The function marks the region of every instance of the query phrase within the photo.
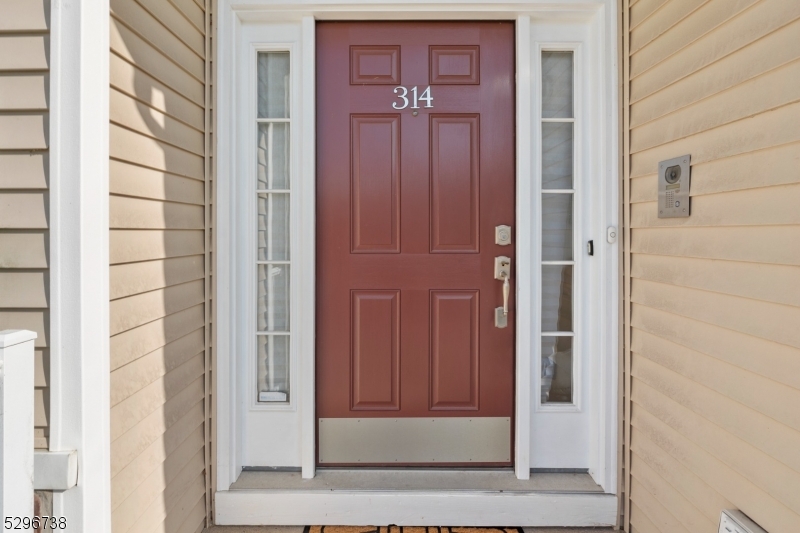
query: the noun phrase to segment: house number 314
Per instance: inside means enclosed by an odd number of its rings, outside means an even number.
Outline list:
[[[402,102],[395,102],[391,105],[394,109],[399,110],[405,109],[411,103],[411,109],[419,109],[419,102],[424,100],[425,104],[424,108],[433,108],[433,97],[431,96],[430,85],[418,96],[418,86],[411,87],[411,102],[409,102],[409,89],[403,86],[399,86],[394,88],[394,92],[401,101]]]

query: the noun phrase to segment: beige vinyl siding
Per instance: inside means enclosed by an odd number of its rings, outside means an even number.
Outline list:
[[[112,527],[114,533],[197,533],[205,526],[207,513],[208,356],[208,253],[207,172],[206,15],[198,3],[160,0],[111,0],[110,113],[110,239],[111,425]]]
[[[49,3],[45,0],[0,0],[0,329],[29,329],[38,333],[35,345],[35,448],[48,448],[49,397],[48,392],[49,368],[48,171],[48,93]]]
[[[645,533],[716,533],[721,509],[739,508],[771,533],[800,532],[800,251],[800,3],[795,0],[622,0],[624,288],[624,523],[626,531]],[[657,162],[689,153],[692,157],[690,218],[657,219]]]

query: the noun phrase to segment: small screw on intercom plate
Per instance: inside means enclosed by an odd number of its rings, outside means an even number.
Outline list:
[[[690,213],[690,200],[689,196],[690,178],[690,155],[683,156],[660,162],[658,166],[658,218],[688,217]]]

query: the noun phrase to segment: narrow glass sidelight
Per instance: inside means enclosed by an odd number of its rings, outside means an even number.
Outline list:
[[[546,262],[551,261],[573,261],[573,193],[543,193],[542,198],[542,260]]]
[[[573,51],[544,51],[541,58],[542,66],[542,115],[543,119],[558,118],[574,119],[574,100],[573,96],[574,90],[574,78]]]
[[[256,257],[255,274],[257,281],[256,316],[257,401],[263,403],[287,403],[290,399],[291,354],[290,311],[290,194],[291,173],[290,52],[274,52],[259,52],[257,58],[257,70],[256,167],[255,199],[256,205]]]
[[[569,404],[573,402],[573,338],[568,336],[547,337],[543,335],[541,345],[542,353],[542,379],[541,404],[554,403]]]
[[[575,335],[573,312],[575,270],[574,219],[575,186],[574,181],[575,122],[574,87],[574,53],[570,51],[543,51],[541,58],[541,81],[542,85],[541,132],[542,144],[541,165],[541,275],[541,404],[572,404],[574,400],[574,366],[573,350]]]
[[[543,122],[542,127],[542,149],[543,153],[542,184],[542,189],[571,189],[573,185],[572,159],[573,153],[573,122]]]
[[[257,156],[258,160],[257,177],[257,188],[262,189],[288,189],[289,181],[289,152],[290,126],[289,122],[260,122],[258,126],[258,139]]]
[[[258,194],[257,203],[258,231],[258,261],[289,261],[289,244],[290,240],[289,227],[290,223],[289,216],[289,193],[271,193],[269,194]]]
[[[289,333],[289,297],[290,289],[289,266],[284,264],[259,264],[258,269],[258,291],[257,320],[259,332],[276,332]]]
[[[259,360],[265,362],[258,367],[258,386],[259,394],[257,399],[261,402],[288,402],[290,360],[289,355],[289,335],[283,335],[257,336],[257,352]]]
[[[290,72],[290,52],[260,52],[258,56],[258,118],[289,118]]]
[[[573,329],[572,312],[572,303],[573,265],[543,265],[542,270],[542,324],[541,331],[547,332],[571,333]]]

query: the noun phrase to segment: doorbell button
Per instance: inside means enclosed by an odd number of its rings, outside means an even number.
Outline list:
[[[617,228],[613,226],[611,226],[607,228],[607,242],[611,244],[615,243],[617,239]]]

